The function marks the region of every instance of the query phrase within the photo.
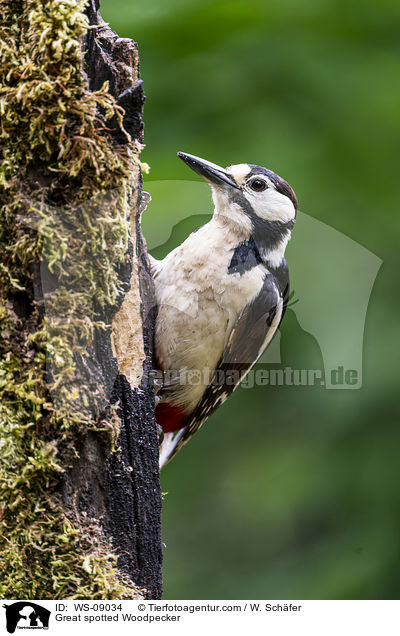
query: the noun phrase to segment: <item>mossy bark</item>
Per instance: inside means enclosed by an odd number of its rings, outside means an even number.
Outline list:
[[[141,146],[143,94],[136,43],[120,38],[101,22],[96,1],[0,0],[2,64],[0,115],[2,216],[0,227],[0,354],[0,418],[2,457],[0,467],[0,595],[11,598],[160,598],[161,586],[160,492],[153,389],[149,378],[151,367],[153,289],[139,223],[142,194],[139,155]]]

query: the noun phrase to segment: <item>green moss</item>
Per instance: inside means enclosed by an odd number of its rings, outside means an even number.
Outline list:
[[[138,155],[133,143],[118,147],[112,146],[98,113],[122,116],[106,86],[94,93],[88,92],[82,73],[82,39],[87,27],[83,0],[0,0],[0,42],[2,63],[0,73],[0,128],[1,150],[0,187],[2,204],[0,224],[0,338],[0,440],[2,457],[0,467],[0,596],[15,598],[139,598],[140,590],[116,570],[116,556],[94,520],[69,518],[61,506],[57,493],[62,473],[67,469],[71,454],[76,453],[74,432],[80,427],[108,429],[110,451],[119,429],[113,417],[99,425],[93,416],[105,402],[101,389],[96,392],[77,376],[76,360],[87,356],[94,330],[108,327],[99,319],[95,309],[112,306],[121,287],[114,267],[125,258],[128,235],[127,187]],[[43,276],[58,281],[41,299],[34,296],[33,278],[37,262],[47,263]],[[18,293],[31,300],[33,310],[21,319],[17,314]]]

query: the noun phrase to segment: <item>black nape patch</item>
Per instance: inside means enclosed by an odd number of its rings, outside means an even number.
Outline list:
[[[262,259],[260,255],[254,240],[252,239],[240,244],[234,250],[231,261],[228,267],[228,274],[238,273],[241,275],[262,263]]]

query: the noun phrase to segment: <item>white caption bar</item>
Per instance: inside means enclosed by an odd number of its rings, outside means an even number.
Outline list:
[[[57,635],[116,634],[150,634],[161,633],[166,636],[187,636],[188,630],[238,630],[257,629],[256,633],[278,636],[330,636],[362,634],[366,636],[383,633],[387,636],[398,635],[400,631],[400,601],[273,601],[263,600],[241,601],[189,600],[137,601],[25,601],[5,600],[0,603],[0,633],[21,636],[32,636],[32,631],[45,632],[44,636]]]

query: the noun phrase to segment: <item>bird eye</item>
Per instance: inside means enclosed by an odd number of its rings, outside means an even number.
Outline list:
[[[251,189],[257,192],[261,192],[265,190],[267,188],[267,184],[264,180],[259,178],[255,178],[249,182],[249,185]]]

